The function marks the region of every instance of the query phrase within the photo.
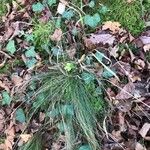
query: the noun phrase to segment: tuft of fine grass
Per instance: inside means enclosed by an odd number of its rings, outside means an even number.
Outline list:
[[[68,150],[72,150],[77,148],[78,147],[77,140],[77,136],[80,135],[80,138],[85,140],[88,144],[94,150],[99,149],[99,143],[96,138],[97,128],[97,124],[95,111],[92,102],[92,94],[87,88],[84,82],[79,77],[78,72],[69,74],[61,73],[63,72],[59,71],[50,70],[50,72],[46,74],[42,74],[33,78],[32,81],[39,81],[38,89],[33,95],[31,99],[32,99],[32,108],[29,113],[29,116],[32,118],[33,115],[38,114],[38,112],[43,111],[46,113],[47,118],[45,122],[47,124],[48,121],[51,125],[55,120],[59,120],[57,125],[60,133],[65,134],[66,148]]]

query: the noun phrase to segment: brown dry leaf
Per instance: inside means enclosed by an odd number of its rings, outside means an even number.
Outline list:
[[[17,2],[18,3],[22,5],[24,5],[26,2],[26,0],[16,0]]]
[[[22,84],[23,80],[22,78],[15,74],[14,75],[13,74],[11,78],[12,82],[16,85],[14,86],[20,86]]]
[[[122,100],[128,99],[134,97],[132,96],[135,92],[135,86],[132,82],[128,82],[130,83],[126,84],[116,96],[116,99],[124,99]]]
[[[146,148],[144,148],[141,144],[137,142],[135,148],[135,150],[146,150]]]
[[[112,133],[112,134],[116,139],[118,141],[122,140],[121,131],[117,131],[113,130]]]
[[[144,69],[145,65],[145,62],[141,59],[139,59],[135,61],[135,65],[136,64],[138,69],[140,70]]]
[[[148,132],[150,129],[150,123],[145,123],[141,129],[140,128],[139,134],[144,138],[146,138],[146,136]]]
[[[52,42],[53,41],[57,41],[58,43],[61,39],[63,33],[61,29],[56,29],[54,33],[51,37]]]
[[[110,55],[116,58],[118,57],[118,53],[117,53],[119,49],[120,48],[116,45],[115,47],[111,48],[110,49]]]
[[[0,87],[4,89],[8,92],[10,92],[10,90],[8,86],[0,80]]]
[[[6,41],[10,38],[14,31],[14,27],[13,29],[10,25],[6,30],[4,36],[3,35],[3,40]]]
[[[20,137],[22,141],[26,143],[27,142],[29,141],[32,136],[31,134],[21,134]]]
[[[113,45],[114,41],[115,41],[115,37],[110,34],[91,34],[90,38],[84,38],[84,41],[87,48],[91,48],[97,46],[95,45],[101,44],[105,45],[106,44]]]
[[[120,31],[121,30],[120,26],[121,28],[121,24],[118,22],[107,21],[107,23],[106,21],[102,27],[102,30],[107,30],[108,28],[111,32],[112,30],[113,35],[114,34]]]
[[[68,5],[68,1],[64,0],[61,0],[59,1],[65,5]]]
[[[39,120],[40,122],[44,121],[45,117],[45,113],[40,112],[39,116]]]
[[[146,44],[146,46],[145,44],[143,48],[145,52],[150,51],[150,44]]]
[[[4,127],[5,115],[4,117],[5,113],[3,110],[0,110],[0,132],[3,131]]]
[[[138,39],[140,39],[144,45],[149,44],[150,44],[150,37],[146,36],[142,36]]]
[[[12,149],[14,142],[15,134],[15,130],[13,126],[11,124],[8,128],[8,129],[5,130],[6,136],[5,142],[6,150],[12,150]]]

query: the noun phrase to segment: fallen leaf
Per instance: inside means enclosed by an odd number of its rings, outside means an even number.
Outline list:
[[[61,14],[62,15],[65,11],[66,5],[63,3],[59,2],[57,9],[57,13]]]
[[[118,22],[107,21],[107,23],[106,21],[102,27],[102,30],[107,30],[108,28],[111,32],[112,30],[113,35],[114,34],[120,31],[120,26],[122,25]]]
[[[143,48],[145,52],[150,51],[150,44],[146,44],[146,46],[145,44]]]
[[[140,128],[139,134],[144,138],[146,138],[146,136],[148,132],[150,129],[150,123],[145,123],[141,129]]]
[[[136,67],[140,70],[144,69],[145,65],[146,65],[144,61],[141,59],[136,60],[134,63],[138,66]]]
[[[30,134],[21,134],[20,137],[22,141],[26,143],[27,141],[28,143],[29,139],[33,136]]]
[[[127,99],[132,98],[134,93],[135,93],[135,86],[132,82],[128,82],[130,83],[126,84],[116,96],[116,99],[123,99],[123,100]]]
[[[135,150],[146,150],[146,148],[144,148],[141,144],[137,142],[135,148]]]
[[[8,92],[10,92],[10,90],[8,86],[0,80],[0,87],[4,89]]]
[[[116,58],[118,57],[118,53],[117,53],[119,49],[119,48],[120,47],[116,46],[112,48],[110,48],[110,55]]]
[[[105,45],[106,44],[113,45],[114,41],[115,41],[115,37],[110,34],[91,34],[90,38],[84,38],[84,41],[87,48],[90,48],[95,46],[99,44],[101,44]]]
[[[23,80],[22,78],[15,74],[14,75],[13,74],[11,78],[12,82],[16,85],[14,86],[20,86],[22,84]]]
[[[57,41],[58,43],[61,39],[63,33],[61,29],[56,29],[54,33],[51,37],[52,42],[53,41]]]
[[[140,39],[144,45],[149,44],[150,44],[150,37],[146,36],[142,36],[138,39]]]
[[[5,117],[5,112],[2,110],[0,110],[0,132],[3,131],[4,127]]]

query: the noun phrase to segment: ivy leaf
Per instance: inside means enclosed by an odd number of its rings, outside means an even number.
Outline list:
[[[115,75],[113,73],[107,70],[104,70],[102,74],[103,77],[108,79],[109,78],[113,77]]]
[[[34,41],[33,34],[25,34],[25,39],[27,42]]]
[[[89,1],[91,2],[87,5],[92,8],[95,6],[95,2],[92,0],[93,1]]]
[[[32,10],[35,12],[40,12],[44,10],[44,7],[42,3],[38,2],[32,5]]]
[[[25,64],[26,64],[27,67],[30,68],[34,67],[37,62],[37,60],[36,59],[32,57],[33,58],[28,58]]]
[[[24,112],[22,108],[18,108],[20,109],[17,109],[16,114],[16,120],[20,122],[20,123],[24,123],[26,119],[25,116]]]
[[[72,63],[67,63],[64,68],[65,70],[69,72],[75,68],[75,65]]]
[[[68,10],[70,11],[65,11],[62,15],[62,17],[68,20],[70,20],[74,15],[74,14],[73,10]]]
[[[12,54],[14,54],[16,51],[15,43],[14,40],[10,40],[6,46],[6,50]]]
[[[89,145],[84,145],[80,147],[79,150],[92,150]]]
[[[8,92],[4,91],[3,93],[2,91],[2,99],[3,97],[2,101],[2,105],[10,105],[11,101],[11,99]]]
[[[102,64],[105,69],[111,74],[119,80],[119,79],[115,72],[113,71],[107,66],[103,63],[101,59],[103,58],[97,56],[101,56],[103,54],[97,51],[95,55],[94,53],[93,55],[97,60],[100,64]],[[106,58],[106,56],[104,54],[103,56]]]
[[[51,6],[54,4],[56,4],[56,0],[47,0],[48,5]]]
[[[100,13],[103,14],[107,13],[109,11],[107,7],[103,5],[102,5],[100,9],[99,10]]]
[[[53,55],[56,56],[61,56],[63,52],[63,50],[59,48],[55,47],[54,46],[51,50]]]
[[[90,15],[85,15],[84,17],[84,21],[85,25],[87,25],[91,27],[96,27],[101,20],[99,14],[97,13],[92,16]]]
[[[36,57],[35,47],[34,46],[30,46],[32,47],[28,47],[30,48],[25,52],[25,56],[28,57]]]
[[[83,72],[81,76],[82,76],[82,78],[85,82],[86,83],[88,84],[95,79],[94,75],[92,73],[84,72]]]

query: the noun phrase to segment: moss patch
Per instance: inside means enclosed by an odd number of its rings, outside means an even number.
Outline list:
[[[108,5],[109,9],[110,9],[109,13],[106,18],[106,20],[111,20],[120,22],[122,26],[129,30],[133,35],[137,35],[141,32],[143,31],[144,27],[144,21],[142,19],[142,7],[143,7],[140,0],[132,1],[134,2],[129,3],[125,0],[112,0],[114,1],[109,0],[104,4]]]

